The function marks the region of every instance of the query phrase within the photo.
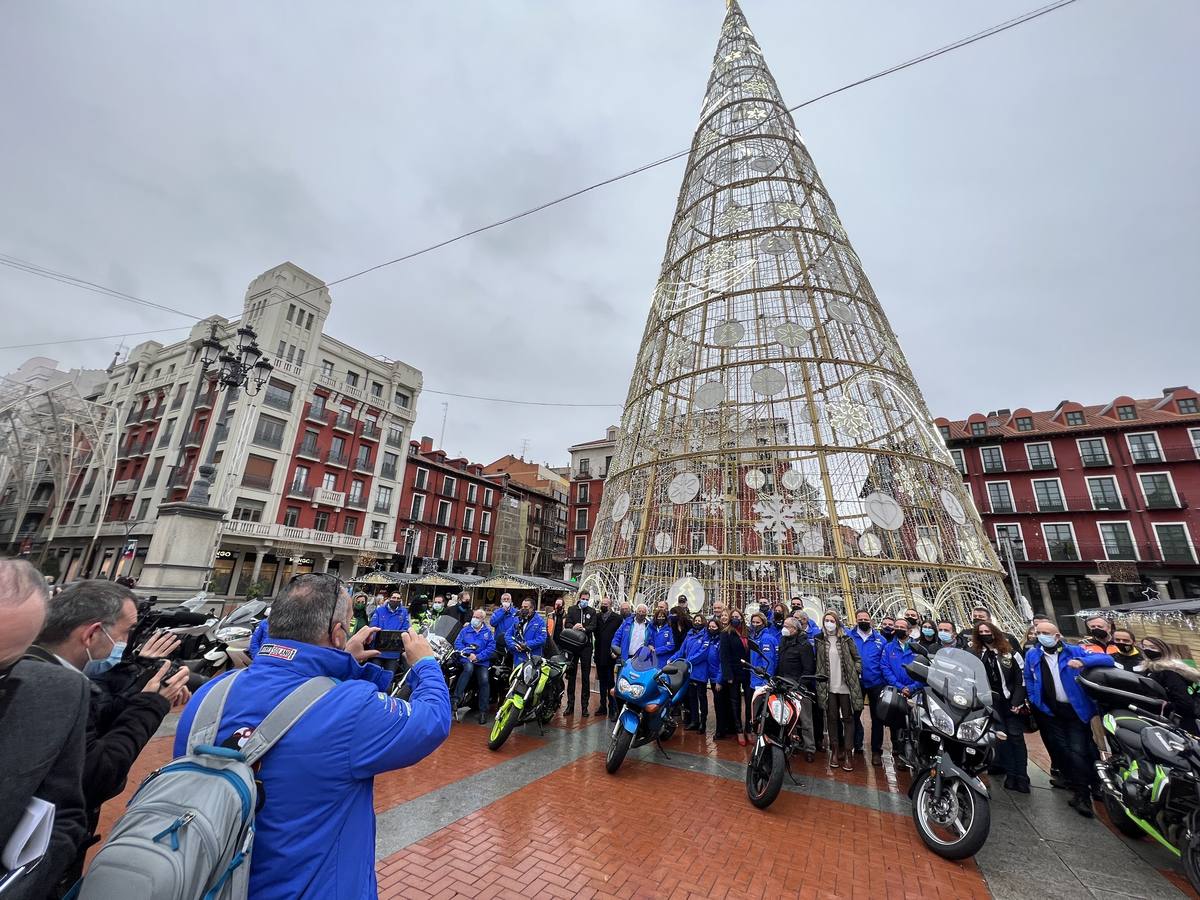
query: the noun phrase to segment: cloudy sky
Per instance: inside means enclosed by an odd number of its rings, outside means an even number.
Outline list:
[[[0,251],[198,314],[235,314],[251,278],[285,259],[330,281],[678,150],[690,143],[725,5],[717,0],[505,0],[330,3],[326,0],[182,3],[12,0],[0,31],[0,104],[7,114],[0,149]],[[936,415],[1157,394],[1164,386],[1200,382],[1195,363],[1200,310],[1193,276],[1200,222],[1200,132],[1194,100],[1200,6],[1192,0],[1082,0],[1027,25],[801,111],[797,122]],[[484,235],[335,287],[330,330],[338,339],[420,367],[429,389],[527,400],[615,404],[610,408],[538,408],[450,398],[445,448],[484,461],[527,445],[535,459],[564,464],[568,444],[598,437],[619,416],[684,167],[680,160]],[[1036,2],[743,0],[744,8],[789,105],[1032,9]],[[4,345],[174,328],[187,321],[0,267]],[[119,340],[0,351],[0,372],[37,353],[74,365],[106,365]],[[417,431],[438,435],[444,398],[425,393]]]

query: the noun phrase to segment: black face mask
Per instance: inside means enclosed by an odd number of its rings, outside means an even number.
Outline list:
[[[1090,636],[1097,641],[1106,643],[1109,638],[1109,632],[1100,628],[1094,628],[1089,631]]]
[[[883,626],[880,630],[882,635],[886,638],[890,638],[894,635],[895,631],[894,627],[887,626]]]
[[[705,627],[701,624],[693,624],[692,629],[693,631],[698,632],[700,631]]]
[[[1163,655],[1162,651],[1155,649],[1145,648],[1142,652],[1148,659],[1155,660],[1160,659]]]
[[[986,645],[990,645],[994,643],[994,635],[990,634],[980,634],[979,637],[980,642]]]
[[[708,628],[708,633],[711,638],[716,638],[719,633],[718,629]]]
[[[1121,644],[1114,644],[1122,655],[1132,655],[1136,652],[1132,644]]]
[[[654,621],[656,625],[660,626],[665,624],[667,620],[665,616],[657,616]]]
[[[918,624],[918,619],[910,617],[906,617],[906,620],[910,627],[916,627]]]
[[[871,623],[868,621],[864,622],[858,622],[857,626],[859,630],[865,633],[869,632],[871,629]]]

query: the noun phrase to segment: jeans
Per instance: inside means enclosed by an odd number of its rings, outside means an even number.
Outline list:
[[[460,704],[472,677],[476,683],[478,699],[478,708],[481,715],[487,715],[490,699],[489,666],[485,663],[477,663],[463,659],[463,670],[458,679],[455,692],[455,705]]]
[[[686,697],[686,706],[689,716],[689,720],[692,725],[704,727],[707,723],[708,713],[707,683],[699,681],[689,681]]]
[[[838,752],[836,748],[840,748],[840,752],[846,753],[850,752],[853,735],[853,718],[850,695],[830,693],[825,708],[826,721],[829,737],[829,746],[830,752]]]
[[[1096,751],[1089,724],[1081,721],[1072,708],[1065,704],[1058,707],[1055,715],[1049,715],[1035,709],[1034,713],[1040,728],[1043,740],[1052,758],[1059,766],[1063,776],[1077,795],[1088,794],[1090,783],[1096,778],[1092,764]]]
[[[883,686],[871,688],[864,688],[864,705],[867,709],[871,724],[871,752],[876,755],[882,754],[885,724],[876,717],[876,701],[879,699]],[[856,752],[861,752],[864,744],[865,732],[862,720],[863,710],[854,718],[854,748]]]

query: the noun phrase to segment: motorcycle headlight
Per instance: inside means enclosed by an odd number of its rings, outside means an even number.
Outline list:
[[[932,696],[927,696],[926,701],[926,712],[931,725],[936,730],[945,736],[953,738],[955,734],[955,728],[953,720],[949,713],[942,708]]]
[[[790,706],[778,697],[772,697],[768,704],[768,709],[771,716],[774,720],[782,726],[787,724],[791,719],[793,714]]]
[[[957,733],[960,740],[973,743],[978,741],[986,730],[989,719],[984,715],[966,721],[959,726]]]
[[[251,635],[251,630],[247,628],[236,626],[231,626],[220,629],[216,633],[216,638],[221,641],[227,643],[245,638]]]
[[[523,666],[522,673],[522,678],[527,682],[532,682],[535,677],[535,668],[532,663],[527,663]]]
[[[618,690],[631,698],[636,699],[642,696],[645,691],[645,687],[640,684],[631,683],[626,678],[620,678],[618,684]]]

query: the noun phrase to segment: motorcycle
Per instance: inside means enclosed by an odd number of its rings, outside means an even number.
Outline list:
[[[811,704],[815,703],[815,696],[793,679],[771,675],[767,670],[754,666],[753,671],[761,677],[767,679],[767,684],[757,689],[752,699],[753,730],[755,735],[754,747],[747,765],[745,780],[748,799],[757,808],[766,809],[775,801],[782,787],[785,771],[794,783],[799,783],[790,770],[790,756],[801,748],[800,729],[802,705],[806,700]],[[806,676],[813,681],[818,676]]]
[[[250,601],[240,606],[222,619],[211,625],[204,636],[209,645],[194,669],[190,660],[184,663],[191,668],[212,677],[230,668],[244,668],[251,662],[248,650],[250,640],[257,625],[270,612],[266,601]]]
[[[656,651],[643,645],[623,666],[611,694],[622,705],[613,729],[606,757],[606,771],[610,774],[617,772],[630,749],[655,741],[661,751],[661,742],[670,738],[676,729],[676,723],[670,715],[671,707],[681,702],[687,689],[691,665],[684,659],[675,660],[659,668]]]
[[[1182,861],[1188,879],[1194,889],[1200,893],[1200,741],[1180,727],[1176,720],[1166,715],[1167,694],[1161,685],[1149,678],[1117,668],[1091,668],[1080,674],[1078,684],[1098,704],[1109,757],[1094,764],[1101,783],[1105,808],[1116,829],[1128,837],[1151,836]]]
[[[544,733],[544,726],[550,722],[557,711],[564,693],[564,676],[569,663],[568,656],[562,653],[546,658],[532,654],[521,664],[514,663],[506,695],[498,709],[489,735],[488,748],[495,751],[500,749],[517,726],[530,722],[537,722],[540,733]],[[578,653],[586,643],[586,636],[579,629],[565,629],[556,637],[560,648],[570,653]],[[512,647],[519,652],[529,653],[527,645],[515,640]]]
[[[462,671],[461,660],[455,665],[458,654],[454,647],[454,641],[462,624],[456,616],[442,615],[430,625],[420,629],[421,633],[425,636],[441,668],[443,676],[453,697],[455,677]],[[389,693],[393,697],[408,700],[412,690],[407,684],[407,677],[410,670],[406,668],[401,676],[395,680]]]
[[[902,728],[897,758],[915,774],[908,793],[913,805],[912,817],[922,840],[929,849],[946,859],[957,860],[975,855],[986,841],[990,828],[990,793],[980,776],[991,762],[996,741],[1005,736],[994,728],[993,700],[985,669],[979,658],[964,650],[949,648],[938,651],[931,659],[915,659],[904,667],[911,677],[926,684],[926,688],[910,700],[891,687],[884,690],[876,706],[877,716],[890,726]]]

